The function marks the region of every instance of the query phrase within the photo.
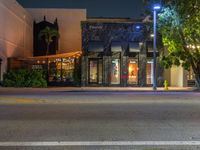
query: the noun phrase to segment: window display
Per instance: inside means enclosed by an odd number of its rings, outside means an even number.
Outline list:
[[[59,58],[55,59],[50,59],[49,62],[49,82],[60,82],[62,81],[67,82],[72,82],[74,79],[73,75],[74,73],[74,59],[61,58],[57,59]]]
[[[97,83],[98,81],[98,61],[96,60],[90,60],[89,65],[90,72],[89,75],[89,82],[92,83]]]
[[[138,64],[136,60],[130,60],[128,66],[128,84],[138,84]]]

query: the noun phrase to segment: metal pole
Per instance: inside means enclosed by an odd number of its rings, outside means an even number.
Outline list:
[[[156,17],[157,13],[156,15],[156,10],[154,10],[154,41],[153,48],[154,46],[153,59],[154,59],[153,63],[154,61],[153,66],[153,90],[157,90],[157,86],[156,73],[156,41],[157,37],[156,26],[156,19],[157,15]]]

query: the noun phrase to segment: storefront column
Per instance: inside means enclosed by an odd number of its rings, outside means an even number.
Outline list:
[[[164,70],[163,66],[161,66],[160,62],[160,58],[159,58],[157,53],[157,58],[156,63],[157,61],[156,66],[158,67],[156,67],[157,81],[157,86],[159,87],[163,87],[164,85],[163,86],[164,82],[164,77],[163,79],[164,74]]]
[[[121,68],[121,85],[122,87],[126,87],[127,86],[128,78],[128,57],[126,56],[122,56],[121,59],[121,65],[122,63]]]
[[[88,57],[86,56],[82,56],[81,61],[81,86],[85,87],[86,86],[88,85]]]
[[[138,80],[139,84],[138,85],[142,87],[146,86],[146,65],[147,61],[146,50],[146,44],[143,44],[141,47],[139,55],[139,75]]]
[[[111,56],[103,56],[103,85],[105,86],[109,86],[110,85],[111,77],[111,71],[110,73],[111,69]]]

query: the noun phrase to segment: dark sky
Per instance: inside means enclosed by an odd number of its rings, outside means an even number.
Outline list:
[[[122,17],[139,18],[141,14],[143,9],[142,0],[17,0],[23,7],[30,8],[86,8],[88,13],[88,17]]]

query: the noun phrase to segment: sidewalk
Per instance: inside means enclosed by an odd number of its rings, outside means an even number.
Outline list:
[[[58,87],[40,88],[14,88],[0,87],[0,91],[1,95],[3,92],[39,92],[58,92],[56,91],[62,92],[60,91],[67,92],[153,92],[155,91],[151,88],[153,87]],[[158,89],[157,87],[157,92],[191,92],[196,91],[196,88],[194,87],[169,87],[169,90],[164,90],[164,88],[160,87]]]

